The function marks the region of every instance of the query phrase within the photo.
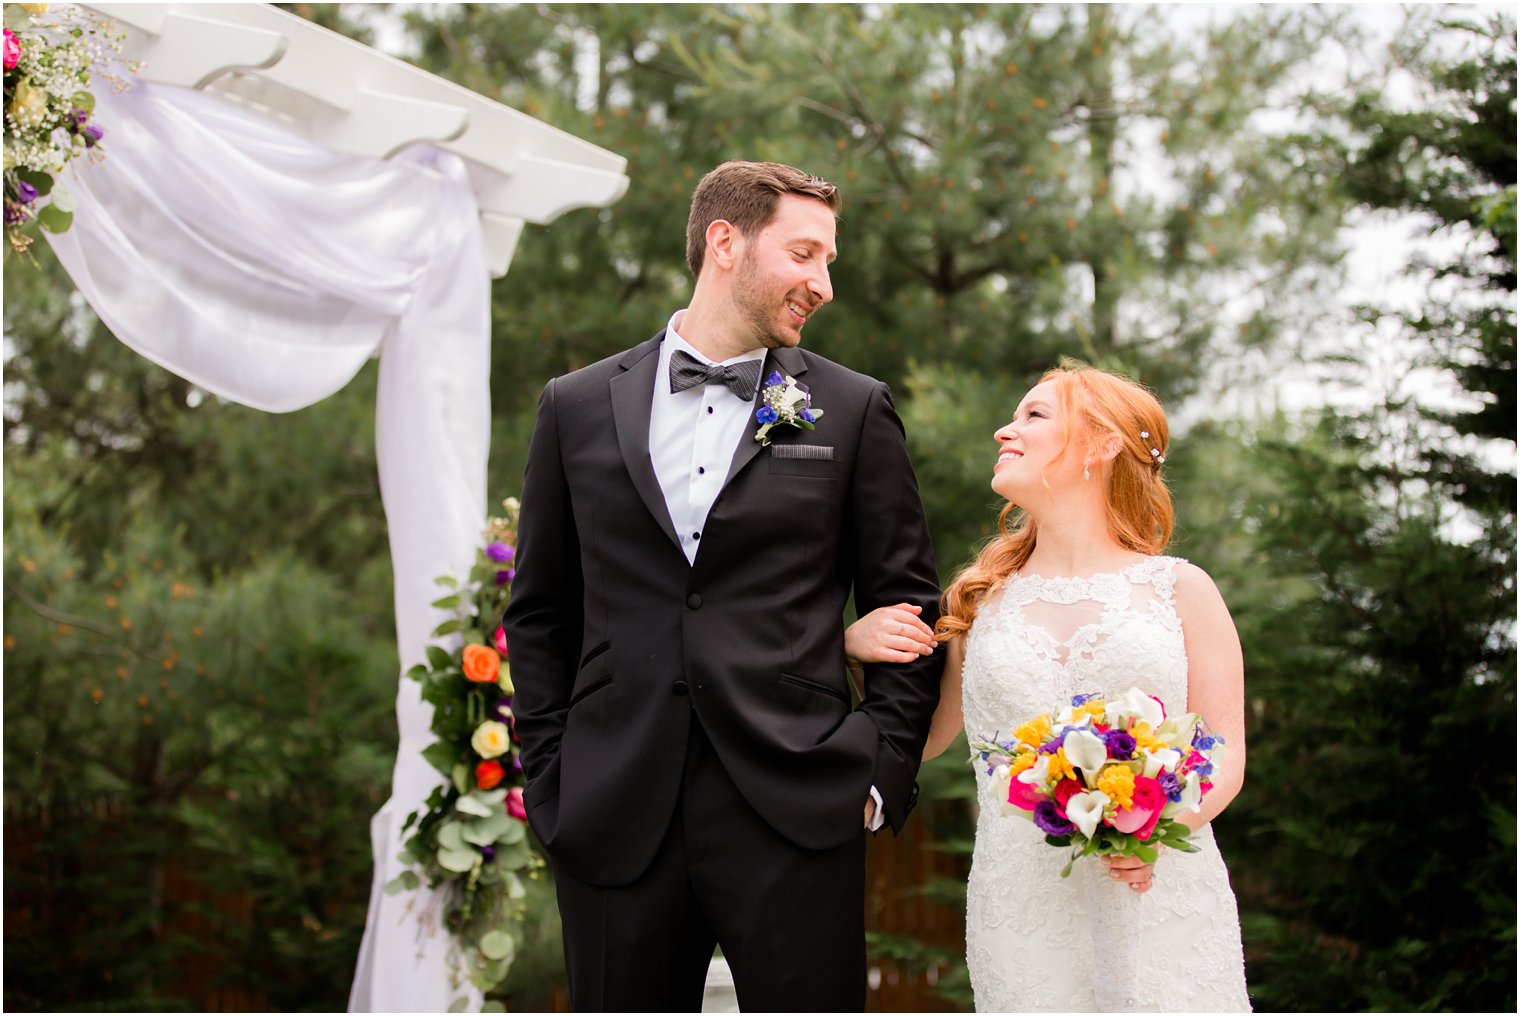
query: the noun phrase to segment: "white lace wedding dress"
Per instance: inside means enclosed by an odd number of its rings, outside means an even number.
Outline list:
[[[1249,1011],[1237,908],[1222,858],[1207,825],[1194,839],[1200,853],[1165,852],[1157,864],[1153,889],[1140,895],[1110,876],[1098,858],[1082,858],[1065,880],[1059,876],[1069,852],[1044,843],[1043,834],[1024,816],[1003,814],[985,772],[978,772],[979,816],[968,890],[967,937],[968,964],[978,1011]],[[1007,736],[1016,724],[1065,704],[1079,691],[1118,695],[1135,686],[1162,699],[1169,712],[1186,710],[1188,661],[1173,596],[1176,558],[1146,558],[1117,574],[1055,579],[1015,575],[983,605],[968,636],[963,674],[963,707],[967,732],[975,737]]]

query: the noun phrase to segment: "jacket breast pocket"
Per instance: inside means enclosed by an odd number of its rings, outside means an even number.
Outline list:
[[[772,474],[829,478],[838,477],[839,464],[835,457],[835,448],[830,445],[788,444],[773,444],[770,449],[769,470]]]

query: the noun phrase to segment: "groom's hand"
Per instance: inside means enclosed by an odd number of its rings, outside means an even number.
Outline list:
[[[876,808],[875,800],[869,797],[865,802],[864,811],[864,827],[867,831],[871,829]]]

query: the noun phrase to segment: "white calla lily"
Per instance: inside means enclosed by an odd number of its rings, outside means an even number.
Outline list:
[[[1171,771],[1182,759],[1181,753],[1175,749],[1168,748],[1149,753],[1144,762],[1143,775],[1150,778],[1156,778],[1162,770]]]
[[[1184,779],[1181,789],[1181,799],[1177,802],[1169,803],[1163,810],[1163,818],[1170,818],[1184,810],[1196,813],[1201,811],[1202,791],[1199,778],[1196,773],[1189,773]]]
[[[1091,791],[1073,795],[1067,802],[1066,811],[1068,819],[1075,824],[1085,837],[1091,838],[1102,817],[1104,809],[1110,802],[1108,795],[1100,791]]]
[[[1107,703],[1106,712],[1109,724],[1115,726],[1128,726],[1130,722],[1137,720],[1149,724],[1152,729],[1159,727],[1164,719],[1164,710],[1157,700],[1136,688],[1132,688],[1119,698],[1111,700]]]
[[[1088,729],[1070,730],[1066,735],[1063,742],[1066,758],[1075,766],[1083,770],[1083,775],[1092,778],[1101,769],[1107,758],[1107,747],[1104,741]]]

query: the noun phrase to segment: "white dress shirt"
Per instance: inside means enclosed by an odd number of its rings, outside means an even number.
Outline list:
[[[753,416],[753,392],[748,400],[739,398],[724,384],[699,385],[681,392],[671,392],[669,378],[670,361],[675,349],[684,351],[706,366],[715,364],[679,335],[678,327],[686,312],[683,308],[671,316],[660,349],[650,416],[649,445],[653,467],[684,554],[690,563],[695,563],[706,518],[724,483],[735,449],[760,426]],[[868,791],[876,806],[870,829],[877,831],[885,821],[881,797],[875,785]],[[720,362],[724,365],[765,358],[766,350],[762,347]]]
[[[753,418],[753,391],[747,399],[738,398],[725,384],[704,384],[677,393],[670,392],[669,367],[674,350],[682,350],[706,366],[714,363],[679,335],[677,328],[686,310],[682,309],[672,315],[660,348],[650,420],[649,443],[652,462],[672,521],[688,561],[694,563],[706,518],[722,487],[738,443],[759,426]],[[766,350],[762,347],[721,362],[725,365],[765,358]]]

